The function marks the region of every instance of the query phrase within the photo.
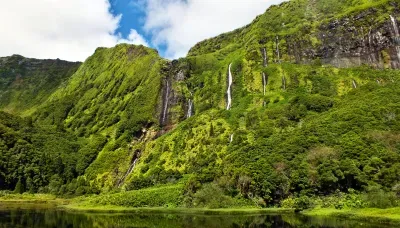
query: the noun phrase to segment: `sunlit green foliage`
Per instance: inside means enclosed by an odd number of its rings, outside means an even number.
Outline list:
[[[379,13],[374,20],[385,18],[393,6],[385,1],[356,0],[352,1],[317,1],[295,0],[271,8],[248,26],[199,43],[189,53],[188,57],[177,61],[177,67],[188,69],[186,81],[173,84],[174,90],[186,96],[175,99],[183,103],[188,97],[194,101],[194,116],[182,121],[182,107],[171,108],[170,115],[174,122],[169,126],[160,126],[159,120],[162,103],[162,88],[169,63],[158,56],[156,51],[145,47],[122,44],[110,49],[100,48],[80,66],[76,73],[41,105],[30,119],[20,127],[21,120],[8,122],[7,118],[2,119],[2,148],[1,185],[16,192],[39,191],[68,195],[82,195],[91,193],[110,192],[89,199],[93,204],[127,206],[169,206],[212,207],[292,205],[301,210],[313,206],[316,198],[339,193],[348,193],[350,189],[357,191],[357,197],[344,200],[338,200],[331,204],[338,208],[361,200],[359,206],[387,207],[397,199],[400,185],[400,112],[399,70],[377,69],[365,66],[342,69],[322,64],[321,60],[317,59],[299,65],[287,51],[286,40],[281,43],[282,55],[278,56],[274,49],[275,37],[304,36],[313,48],[321,44],[316,35],[323,23],[372,7]],[[226,110],[227,73],[230,63],[233,77],[232,96],[232,110]],[[267,48],[268,66],[263,66],[261,47]],[[264,95],[263,74],[267,81]],[[123,192],[111,194],[117,190]]]

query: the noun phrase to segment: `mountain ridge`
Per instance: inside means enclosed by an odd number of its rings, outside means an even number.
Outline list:
[[[159,56],[157,50],[135,45],[120,44],[113,48],[99,48],[71,75],[38,105],[26,121],[14,120],[24,126],[30,124],[27,129],[46,126],[54,131],[78,138],[75,145],[67,145],[58,153],[52,152],[58,163],[68,168],[68,176],[51,168],[42,179],[36,172],[20,171],[13,175],[15,167],[0,174],[11,190],[20,184],[33,193],[38,191],[76,195],[92,193],[134,190],[163,185],[182,188],[183,201],[178,204],[190,207],[207,206],[210,202],[199,195],[211,192],[221,193],[220,203],[239,198],[260,206],[277,205],[291,197],[333,194],[337,191],[348,192],[352,189],[363,193],[372,187],[389,192],[400,182],[398,130],[400,125],[398,120],[400,95],[398,87],[400,60],[398,54],[398,26],[396,17],[400,12],[397,1],[342,1],[340,5],[333,1],[295,0],[272,7],[246,27],[198,43],[189,52],[187,57],[170,61]],[[25,134],[23,129],[13,129],[8,126],[3,127],[2,137],[12,132],[16,139],[21,136],[28,143],[31,136]],[[46,153],[34,142],[31,146],[39,153]],[[28,162],[21,170],[30,170]],[[0,152],[7,155],[11,148]],[[68,153],[74,154],[74,158],[68,158]],[[12,148],[19,146],[12,141]]]

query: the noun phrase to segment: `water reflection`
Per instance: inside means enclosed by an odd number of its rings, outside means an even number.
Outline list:
[[[127,214],[95,213],[76,213],[52,209],[22,209],[15,208],[11,209],[0,209],[0,228],[19,227],[37,227],[43,228],[54,227],[61,228],[72,227],[83,228],[93,227],[97,228],[104,227],[124,227],[141,227],[184,228],[201,228],[205,227],[210,228],[292,228],[296,227],[301,228],[337,228],[341,227],[346,228],[362,228],[390,227],[380,224],[373,224],[329,218],[317,218],[291,214],[279,215],[222,215],[215,216],[199,215],[171,214],[155,213],[138,214],[136,213]]]

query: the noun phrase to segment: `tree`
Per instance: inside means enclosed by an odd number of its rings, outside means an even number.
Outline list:
[[[21,179],[22,178],[20,178],[17,183],[15,187],[14,192],[18,194],[21,194],[25,192],[25,188],[23,183]]]

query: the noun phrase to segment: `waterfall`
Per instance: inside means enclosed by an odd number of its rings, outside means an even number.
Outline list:
[[[268,63],[266,49],[265,47],[261,49],[262,53],[263,61],[263,66],[266,67],[267,67]]]
[[[286,79],[283,75],[282,80],[282,86],[283,90],[286,90]]]
[[[369,59],[370,63],[377,63],[378,61],[376,59],[375,53],[376,55],[375,47],[373,42],[373,38],[371,33],[372,31],[371,27],[368,33],[368,44],[370,53],[369,54]]]
[[[190,118],[192,116],[193,102],[190,98],[188,101],[188,105],[187,118]]]
[[[232,101],[231,90],[232,83],[233,79],[232,78],[231,68],[232,62],[229,66],[228,81],[227,98],[227,105],[226,110],[230,110]]]
[[[277,62],[280,63],[280,58],[279,43],[279,39],[277,35],[276,38],[276,48],[277,58]]]
[[[394,41],[396,48],[398,60],[400,61],[400,45],[399,47],[400,39],[400,34],[398,26],[397,21],[392,15],[390,15],[391,23],[392,21],[393,30],[395,34]]]
[[[395,37],[399,37],[400,35],[400,34],[397,23],[396,19],[391,15],[390,16],[390,20],[391,18],[392,25],[394,29],[395,35]]]
[[[127,177],[128,176],[132,173],[134,169],[139,158],[139,156],[137,156],[134,160],[130,166],[128,170],[125,174],[122,179],[121,178],[118,184],[118,187],[121,187]]]
[[[161,124],[164,124],[167,116],[168,106],[169,90],[169,83],[167,79],[166,82],[166,90],[164,100],[164,105],[163,109],[162,122]]]
[[[234,134],[231,134],[229,138],[229,142],[232,143]]]
[[[266,93],[266,84],[267,84],[266,80],[266,76],[264,72],[262,73],[263,87],[263,94],[265,97]]]
[[[353,79],[352,84],[354,89],[358,88],[357,87],[356,81],[354,80]]]

